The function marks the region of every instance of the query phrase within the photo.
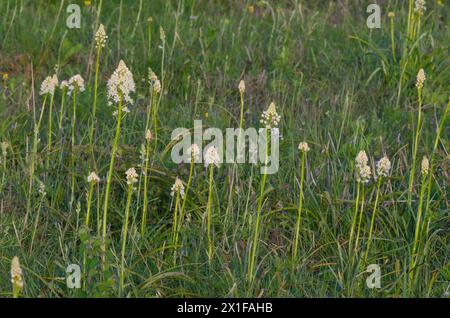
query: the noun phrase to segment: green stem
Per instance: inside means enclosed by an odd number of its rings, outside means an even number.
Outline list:
[[[97,49],[96,64],[95,69],[94,90],[94,95],[92,113],[92,121],[90,126],[89,137],[90,143],[92,146],[93,141],[94,127],[96,120],[96,113],[97,99],[98,83],[99,63],[101,50],[101,46],[100,45]]]
[[[395,45],[394,28],[394,19],[392,18],[390,18],[390,29],[391,41],[391,45],[392,55],[394,63],[396,63]]]
[[[411,169],[411,173],[409,178],[408,195],[408,202],[409,206],[411,204],[411,200],[413,188],[415,171],[416,165],[416,160],[419,141],[421,127],[422,109],[422,98],[421,93],[422,89],[418,88],[418,102],[419,100],[418,114],[417,125],[415,135],[413,142],[413,160]]]
[[[300,187],[299,200],[298,211],[297,222],[296,226],[294,243],[293,250],[293,258],[296,259],[298,250],[298,244],[300,229],[301,221],[301,217],[303,202],[303,188],[305,169],[305,165],[306,153],[302,150],[301,167]]]
[[[366,263],[371,244],[373,227],[379,199],[380,189],[382,178],[380,175],[378,178],[377,187],[377,189],[375,201],[372,214],[371,223],[369,231],[368,241],[366,250],[364,258],[364,263]]]
[[[212,211],[212,192],[213,172],[213,164],[210,164],[209,169],[209,190],[208,194],[207,211],[207,228],[208,248],[208,256],[209,264],[211,264],[213,250],[211,232]]]
[[[121,260],[121,265],[120,286],[120,291],[121,296],[123,294],[124,286],[124,266],[125,252],[127,236],[128,224],[130,207],[131,203],[131,198],[132,196],[133,186],[131,182],[128,186],[127,202],[126,203],[125,218],[123,227],[122,238]]]
[[[145,233],[145,231],[148,209],[148,193],[147,195],[148,189],[147,191],[148,185],[148,175],[149,171],[148,167],[149,161],[150,145],[150,141],[146,141],[146,154],[145,161],[144,176],[143,203],[143,207],[141,225],[141,236],[143,237]]]
[[[48,136],[47,157],[47,161],[46,163],[48,169],[49,160],[49,157],[51,152],[52,138],[52,109],[53,105],[54,95],[51,95],[50,103],[49,107],[48,122]]]
[[[265,186],[267,174],[268,153],[269,143],[269,130],[270,129],[266,128],[266,138],[265,161],[265,167],[264,172],[262,176],[262,180],[261,184],[260,195],[258,202],[257,211],[256,223],[255,227],[252,247],[249,265],[248,278],[249,282],[252,282],[254,278],[254,271],[255,261],[256,257],[257,245],[260,229],[260,222],[262,206],[263,203]]]
[[[122,115],[122,96],[120,93],[119,98],[117,119],[117,123],[115,137],[113,143],[111,156],[105,192],[105,198],[103,208],[102,232],[102,239],[103,243],[102,245],[103,253],[107,252],[106,251],[106,236],[107,220],[108,204],[110,189],[111,181],[113,172],[114,164],[114,160],[116,155],[120,134],[120,130]]]
[[[75,141],[76,116],[76,90],[74,90],[73,93],[73,111],[72,115],[71,136],[71,190],[70,207],[71,212],[72,210],[74,200],[75,186],[75,157],[74,153]]]
[[[353,237],[356,223],[358,212],[359,202],[361,183],[359,182],[357,182],[357,193],[355,203],[354,216],[353,214],[352,224],[349,237],[349,252],[351,252],[352,248]]]
[[[363,216],[365,199],[365,187],[366,186],[362,185],[361,205],[361,207],[359,214],[358,228],[356,236],[355,247],[355,252],[357,252],[360,235],[362,220]]]
[[[176,233],[175,242],[176,246],[178,244],[179,230],[181,229],[182,223],[184,219],[185,209],[186,202],[192,179],[194,168],[195,163],[193,157],[191,160],[190,167],[190,169],[188,181],[186,188],[184,197],[182,203],[178,225],[178,232]]]

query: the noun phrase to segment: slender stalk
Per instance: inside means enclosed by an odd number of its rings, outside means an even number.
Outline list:
[[[421,95],[422,89],[418,87],[418,100],[419,104],[418,111],[417,125],[415,135],[413,142],[413,159],[410,176],[409,178],[408,195],[408,202],[409,206],[411,204],[411,200],[413,188],[416,163],[417,152],[419,141],[421,127],[422,111],[422,93]]]
[[[302,150],[301,167],[300,185],[299,202],[298,208],[297,215],[298,213],[297,219],[293,249],[293,258],[296,259],[298,250],[298,244],[300,229],[301,221],[301,217],[303,202],[303,187],[305,170],[306,152]]]
[[[355,252],[357,252],[359,239],[360,237],[360,233],[362,221],[363,214],[364,210],[365,196],[365,187],[363,184],[362,186],[361,205],[358,224],[358,228],[356,236],[355,247]]]
[[[149,163],[150,145],[150,141],[147,140],[146,145],[146,150],[144,168],[144,173],[143,204],[142,216],[141,225],[141,236],[143,237],[145,233],[145,230],[147,221],[148,199],[148,177],[149,169],[148,167]]]
[[[49,157],[51,152],[52,138],[52,111],[53,105],[54,95],[51,95],[50,103],[49,107],[48,120],[48,138],[47,155],[46,168],[48,168],[49,161]]]
[[[352,224],[349,237],[349,251],[351,251],[352,247],[353,238],[356,222],[358,213],[359,201],[360,195],[361,183],[359,182],[357,182],[357,193],[355,201],[355,206],[354,213],[352,221]]]
[[[73,92],[72,122],[71,127],[71,191],[70,206],[70,210],[72,211],[74,199],[75,189],[75,160],[74,149],[76,140],[75,140],[76,118],[76,88]]]
[[[90,215],[92,198],[93,194],[94,186],[95,182],[90,182],[90,183],[87,200],[87,207],[86,218],[85,222],[86,230],[89,232]],[[86,251],[84,251],[83,254],[83,272],[85,273],[86,277],[83,282],[84,289],[86,289],[87,272],[86,269]]]
[[[96,120],[96,112],[97,100],[98,82],[99,64],[102,46],[100,44],[97,49],[96,64],[95,69],[94,90],[94,95],[92,111],[92,119],[89,132],[89,136],[90,144],[92,145],[93,143],[94,127]]]
[[[422,178],[421,190],[420,194],[418,211],[417,216],[415,230],[413,246],[411,256],[410,268],[409,273],[409,278],[410,288],[412,287],[412,283],[413,281],[415,268],[417,259],[418,259],[418,255],[416,257],[416,252],[418,253],[417,248],[419,240],[421,224],[423,207],[423,199],[426,187],[426,183],[427,175],[423,175]]]
[[[173,249],[175,253],[176,251],[176,243],[175,241],[177,236],[178,226],[178,214],[180,194],[180,190],[178,189],[175,197],[174,216],[173,220],[172,233],[172,237]]]
[[[196,159],[192,157],[190,165],[190,169],[188,181],[186,188],[184,197],[182,203],[180,212],[179,223],[177,228],[178,230],[176,234],[175,240],[175,244],[177,247],[178,242],[179,232],[181,228],[183,220],[184,220],[185,208],[186,202],[192,179],[195,164],[194,160]]]
[[[262,180],[261,184],[260,195],[258,202],[257,211],[256,221],[252,246],[249,264],[249,268],[248,275],[247,279],[252,282],[254,278],[254,271],[255,261],[256,257],[257,245],[260,229],[261,213],[264,196],[265,185],[266,181],[267,173],[268,153],[269,143],[269,129],[266,128],[266,138],[265,161],[265,167],[264,172],[262,176]]]
[[[366,263],[368,255],[370,248],[372,238],[372,234],[375,216],[376,215],[379,197],[380,192],[380,188],[382,180],[382,176],[379,176],[378,178],[376,196],[374,205],[371,219],[371,223],[369,231],[368,241],[366,250],[364,258],[364,263]]]
[[[396,63],[395,45],[394,28],[395,28],[394,23],[394,19],[392,18],[390,18],[390,29],[391,45],[392,55],[394,63]]]
[[[117,123],[114,141],[113,142],[110,162],[105,192],[105,196],[103,208],[102,232],[102,239],[103,243],[102,246],[103,252],[106,252],[106,239],[107,217],[108,208],[110,189],[111,181],[113,172],[114,164],[114,160],[116,155],[120,133],[122,114],[122,96],[123,95],[119,94],[119,98],[117,119]]]
[[[37,153],[37,146],[40,138],[38,138],[40,126],[44,111],[48,94],[46,94],[44,98],[43,104],[41,110],[40,116],[38,122],[34,118],[34,134],[31,158],[29,177],[29,185],[27,201],[27,207],[26,214],[24,220],[24,228],[26,228],[28,219],[30,213],[31,207],[31,202],[33,183],[35,168],[36,162],[35,164]]]
[[[207,228],[208,248],[208,256],[209,264],[211,264],[211,262],[213,254],[213,246],[211,234],[212,209],[211,204],[212,206],[212,191],[213,171],[213,164],[210,164],[209,169],[209,190],[208,194],[207,211]]]
[[[65,86],[62,90],[61,105],[60,110],[60,114],[59,118],[58,127],[61,132],[62,129],[62,122],[64,114],[65,101],[65,97],[67,92],[67,88]]]
[[[120,292],[121,296],[123,294],[124,286],[124,273],[125,265],[124,267],[125,252],[128,228],[129,214],[133,189],[133,186],[131,182],[128,186],[127,200],[126,205],[125,214],[125,218],[122,233],[122,239],[121,260],[121,265],[120,286]]]

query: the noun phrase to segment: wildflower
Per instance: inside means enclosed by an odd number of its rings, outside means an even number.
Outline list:
[[[45,78],[41,85],[39,94],[42,95],[49,94],[53,96],[54,94],[55,89],[58,85],[58,79],[55,73],[53,76],[49,76]]]
[[[82,92],[85,90],[84,82],[84,79],[78,74],[76,74],[69,79],[68,84],[68,92],[69,96],[74,90]]]
[[[357,182],[368,183],[370,179],[371,175],[371,170],[369,166],[368,165],[368,158],[366,152],[363,150],[358,153],[358,154],[355,160],[356,161],[357,181]]]
[[[368,162],[368,158],[366,152],[363,150],[361,150],[358,154],[355,161],[357,166],[362,166],[360,167],[367,165]]]
[[[393,19],[395,17],[395,13],[391,11],[391,12],[388,13],[388,17],[391,19]]]
[[[310,149],[308,143],[304,142],[300,142],[298,146],[298,149],[303,152],[308,152]]]
[[[245,88],[245,82],[242,80],[241,80],[238,87],[240,93],[243,94],[245,91],[246,86]]]
[[[150,83],[150,84],[154,85],[153,84],[157,79],[158,81],[158,78],[156,74],[155,74],[151,68],[148,68],[148,75]]]
[[[95,35],[96,48],[101,48],[105,47],[106,41],[106,40],[108,37],[106,34],[103,24],[100,24],[100,25]]]
[[[128,185],[132,185],[132,184],[137,182],[138,180],[138,176],[136,171],[134,167],[133,167],[129,169],[128,169],[125,174],[126,174],[127,183]]]
[[[145,140],[146,138],[147,142],[150,142],[152,140],[153,136],[150,130],[148,128],[145,135]]]
[[[132,73],[130,72],[125,63],[121,60],[117,68],[109,79],[107,84],[108,88],[108,96],[109,104],[118,103],[120,99],[128,103],[133,103],[133,101],[130,96],[129,96],[131,92],[135,92],[135,84]]]
[[[184,198],[185,193],[184,190],[184,186],[181,180],[177,177],[176,177],[175,181],[171,189],[171,195],[172,197],[179,192],[182,199],[183,198]]]
[[[7,148],[9,147],[9,143],[5,141],[1,142],[0,146],[2,151],[2,154],[5,158],[7,154]]]
[[[426,76],[424,70],[421,68],[418,73],[417,75],[416,82],[416,86],[418,89],[422,89],[424,83],[426,79]]]
[[[100,181],[100,179],[97,174],[94,171],[90,173],[87,178],[88,183],[94,182],[95,183],[99,183]]]
[[[7,81],[9,77],[9,74],[7,73],[3,73],[2,75],[2,79],[5,81]]]
[[[153,91],[156,93],[160,93],[161,89],[161,84],[159,80],[157,78],[153,84]]]
[[[43,197],[45,197],[47,193],[46,194],[45,187],[45,186],[43,182],[39,181],[39,186],[38,190],[39,194]]]
[[[263,112],[261,118],[260,122],[267,128],[277,127],[281,117],[280,117],[276,111],[276,107],[273,101],[269,106],[267,110]]]
[[[200,159],[200,150],[197,144],[192,144],[189,149],[189,161],[191,161],[198,162]]]
[[[160,40],[164,42],[166,37],[165,33],[162,27],[160,25],[159,29],[160,35]]]
[[[416,0],[415,3],[414,12],[415,12],[419,15],[423,15],[426,10],[426,4],[425,0]]]
[[[66,80],[62,80],[59,86],[59,87],[61,90],[68,89],[69,85],[68,81]]]
[[[23,287],[24,286],[23,275],[22,269],[20,265],[19,258],[16,256],[14,256],[11,263],[11,282],[13,285],[13,289],[17,289],[20,291]]]
[[[425,156],[424,155],[421,163],[421,172],[423,176],[427,176],[429,172],[429,161],[427,157]]]
[[[387,177],[391,168],[391,163],[387,156],[385,156],[379,160],[376,165],[377,169],[377,175],[381,177]]]
[[[218,167],[219,167],[220,159],[220,157],[216,148],[217,147],[211,146],[206,150],[204,157],[204,161],[205,167],[207,167],[212,164],[217,166]]]

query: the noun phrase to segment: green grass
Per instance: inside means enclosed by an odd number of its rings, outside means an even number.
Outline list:
[[[420,161],[423,155],[432,156],[438,127],[449,100],[448,5],[429,0],[415,45],[405,38],[408,4],[404,1],[381,1],[382,29],[366,28],[366,4],[355,1],[217,1],[195,0],[173,1],[103,1],[100,13],[97,0],[87,7],[81,0],[81,29],[66,28],[66,2],[20,0],[0,1],[0,72],[9,74],[0,84],[0,140],[11,144],[0,166],[0,297],[11,297],[10,265],[15,254],[21,261],[25,283],[21,297],[195,297],[444,297],[450,283],[449,258],[448,120],[444,125],[434,156],[433,176],[428,211],[424,211],[417,266],[411,283],[409,269],[421,188]],[[169,194],[176,175],[187,184],[190,170],[189,163],[177,165],[171,161],[171,131],[178,127],[192,128],[194,119],[202,119],[205,127],[239,127],[241,104],[238,83],[245,80],[244,127],[258,127],[261,114],[273,100],[281,117],[280,166],[278,173],[267,176],[254,280],[249,282],[246,277],[261,186],[260,166],[224,164],[214,170],[211,204],[214,254],[209,264],[206,217],[209,189],[208,171],[202,164],[196,164],[178,241],[182,246],[174,259],[171,235],[175,200]],[[150,150],[147,222],[143,238],[141,232],[143,186],[132,194],[125,258],[125,284],[123,293],[119,290],[121,266],[121,235],[127,198],[126,169],[140,165],[140,149],[145,140],[147,109],[152,100],[147,78],[149,66],[159,76],[163,89],[158,98],[158,138]],[[56,72],[60,81],[79,73],[85,79],[86,91],[77,94],[76,146],[71,150],[72,97],[66,96],[62,130],[58,129],[61,94],[59,89],[54,98],[51,154],[47,152],[48,119],[47,107],[40,128],[28,226],[23,226],[27,206],[34,114],[38,117],[44,97],[38,95],[42,80]],[[105,187],[116,123],[114,108],[107,105],[106,83],[122,58],[130,69],[136,83],[135,103],[123,121],[109,196],[107,250],[102,261],[101,227]],[[385,153],[393,163],[390,177],[383,178],[367,264],[363,262],[377,185],[373,179],[366,187],[358,253],[348,250],[348,239],[354,213],[356,190],[354,158],[362,148],[368,153],[371,168]],[[408,188],[418,104],[415,82],[418,70],[423,67],[427,77],[422,93],[422,126],[418,146],[414,192],[408,205]],[[96,51],[93,38],[97,27],[97,15],[109,35],[100,60],[95,136],[92,149],[89,140],[94,84]],[[301,140],[309,143],[303,188],[302,216],[297,258],[292,259],[292,247],[298,212],[301,155],[296,147]],[[71,263],[82,265],[85,254],[88,279],[81,290],[66,288],[65,269]],[[102,180],[92,195],[90,230],[84,228],[89,187],[86,178],[94,169]],[[381,265],[381,289],[367,289],[365,267],[369,264]],[[71,209],[71,157],[75,158],[75,202]],[[394,12],[395,61],[392,55],[389,10]],[[398,93],[402,58],[410,53]],[[44,182],[47,196],[41,202],[37,180]],[[163,55],[160,27],[166,35]],[[234,175],[233,196],[229,201],[231,179]],[[35,221],[37,226],[32,249],[31,243]]]

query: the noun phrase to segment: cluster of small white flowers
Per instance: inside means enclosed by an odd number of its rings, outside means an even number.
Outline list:
[[[84,81],[80,74],[76,74],[69,79],[68,84],[68,95],[69,95],[74,91],[82,92],[85,90]]]
[[[23,288],[24,285],[22,268],[21,268],[19,260],[17,256],[14,256],[11,263],[11,283],[15,286],[19,288]]]
[[[140,158],[141,162],[145,162],[146,156],[146,147],[144,143],[143,142],[140,146]],[[144,174],[146,172],[142,171],[140,171]]]
[[[148,70],[149,83],[152,87],[154,92],[156,93],[160,93],[161,89],[161,83],[157,76],[152,70],[150,67]]]
[[[106,34],[103,24],[100,24],[100,25],[95,35],[96,48],[102,47],[101,48],[105,47],[106,41],[106,40],[108,37]]]
[[[421,163],[421,172],[423,176],[427,176],[429,172],[429,161],[427,157],[425,156],[424,155]]]
[[[59,87],[61,90],[68,89],[69,85],[68,81],[66,80],[62,80]]]
[[[88,183],[94,182],[95,183],[99,183],[100,181],[100,179],[97,174],[94,171],[90,173],[87,178]]]
[[[125,173],[126,174],[127,184],[130,185],[131,185],[137,182],[138,180],[138,175],[134,167],[131,167],[133,168],[129,168]]]
[[[300,142],[298,146],[298,149],[303,152],[307,152],[311,150],[310,149],[308,143],[304,142]]]
[[[355,160],[356,162],[355,167],[356,165],[357,175],[357,181],[359,182],[368,183],[371,177],[371,170],[369,166],[368,165],[368,158],[366,152],[363,150],[358,153],[358,154]]]
[[[150,130],[151,129],[147,129],[145,136],[146,141],[149,142],[153,139],[153,136]]]
[[[276,111],[276,107],[273,101],[269,106],[267,110],[263,112],[261,118],[260,123],[261,123],[267,128],[277,127],[279,123],[281,118]]]
[[[181,180],[177,177],[176,177],[175,181],[172,187],[171,188],[171,195],[172,197],[179,192],[182,199],[183,198],[184,198],[185,193],[184,186]]]
[[[58,87],[58,79],[55,73],[53,76],[49,76],[45,78],[41,85],[39,94],[42,95],[49,94],[53,96],[55,91],[55,88]]]
[[[40,195],[44,197],[47,194],[45,190],[45,186],[43,182],[39,181],[39,186],[38,191]]]
[[[220,157],[216,147],[212,146],[210,146],[206,151],[204,157],[204,163],[205,167],[207,167],[212,164],[217,166],[218,167],[219,167],[220,161]]]
[[[122,108],[122,112],[125,113],[129,113],[130,111],[130,110],[127,106],[123,106]],[[112,114],[113,116],[117,116],[118,114],[118,110],[115,110]]]
[[[421,68],[418,73],[416,79],[416,86],[419,90],[420,89],[422,88],[424,83],[426,79],[426,76],[424,70]]]
[[[238,87],[240,93],[243,94],[245,91],[246,86],[245,88],[245,82],[242,80],[241,80]]]
[[[379,160],[376,165],[377,169],[377,175],[381,177],[387,177],[389,174],[391,167],[391,163],[387,156],[385,156]]]
[[[7,153],[7,150],[9,146],[9,143],[5,141],[4,141],[2,142],[1,142],[0,146],[1,148],[3,157],[6,157]]]
[[[415,12],[420,15],[423,15],[426,10],[426,4],[425,0],[416,0],[415,3],[414,12]]]
[[[193,162],[198,162],[200,159],[200,150],[197,144],[192,144],[189,148],[189,152],[188,157],[190,162],[195,161]]]
[[[135,83],[133,79],[133,76],[124,62],[121,59],[117,68],[111,76],[107,83],[108,89],[108,96],[109,104],[118,103],[121,97],[124,102],[128,103],[134,103],[130,96],[130,93],[135,92]]]

